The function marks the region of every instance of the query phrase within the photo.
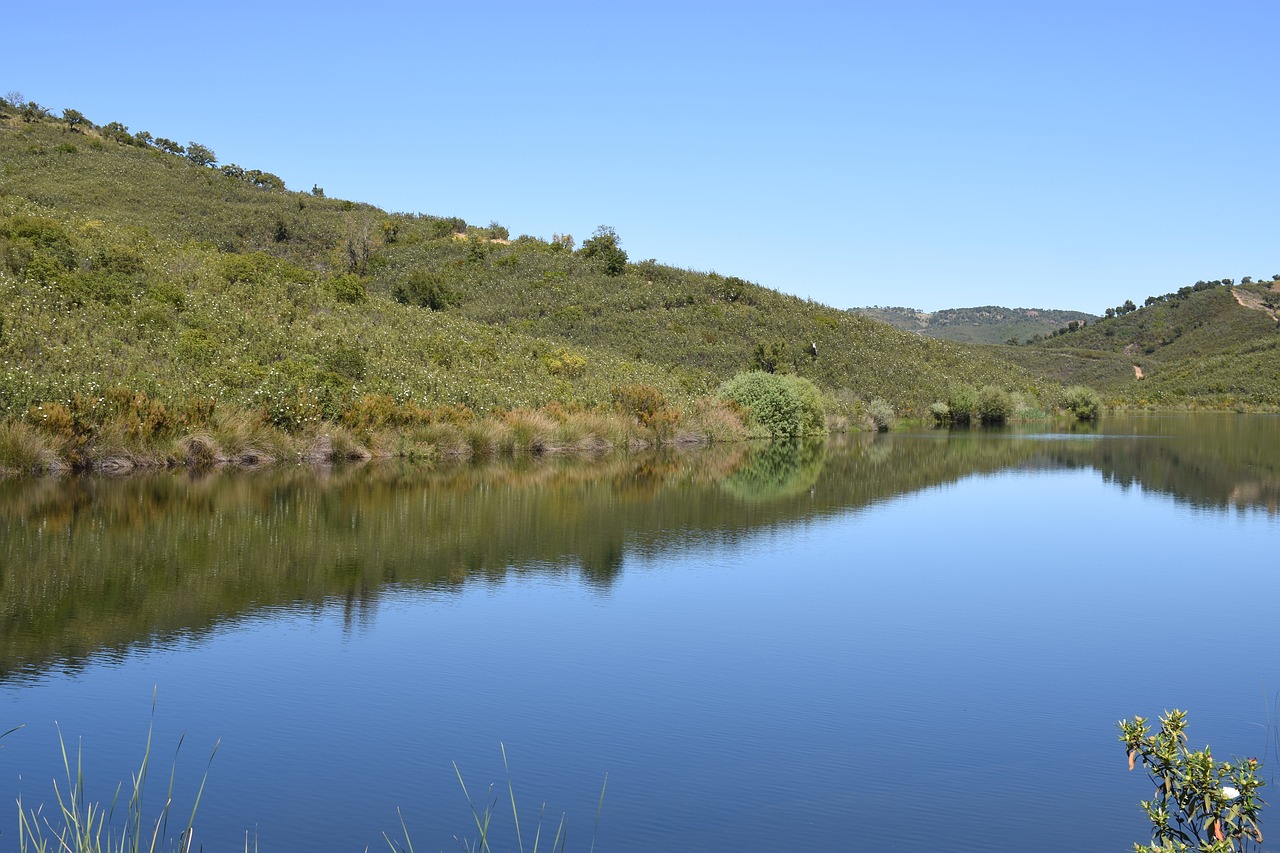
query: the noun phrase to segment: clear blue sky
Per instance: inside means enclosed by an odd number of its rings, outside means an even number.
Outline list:
[[[463,217],[475,225],[497,220],[515,234],[588,236],[599,223],[615,226],[630,256],[738,276],[835,306],[904,305],[927,309],[993,304],[1093,311],[1205,279],[1280,274],[1280,2],[1165,2],[569,3],[455,3],[300,4],[18,3],[5,10],[0,92],[15,90],[57,111],[73,106],[98,121],[213,147],[220,160],[277,173],[295,190],[312,187],[393,210]]]

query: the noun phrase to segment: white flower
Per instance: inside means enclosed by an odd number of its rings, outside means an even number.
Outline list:
[[[1221,794],[1228,800],[1234,800],[1240,796],[1239,790],[1231,786],[1224,786],[1221,790]]]

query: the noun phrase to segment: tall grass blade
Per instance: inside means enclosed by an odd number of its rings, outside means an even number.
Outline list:
[[[478,840],[480,846],[476,848],[468,848],[487,852],[491,849],[488,842],[488,830],[494,806],[496,806],[496,799],[492,799],[492,785],[490,789],[491,804],[485,809],[482,820],[467,789],[459,768],[455,762],[453,762],[454,769],[470,808],[478,831],[480,835]]]
[[[411,838],[401,811],[398,807],[397,812],[405,843],[403,848],[391,839],[384,831],[383,836],[387,842],[393,853],[401,853],[401,851],[407,851],[407,853],[414,853]]]
[[[590,848],[590,853],[594,853],[594,851],[599,824],[608,778],[608,773],[606,772],[602,786],[598,803],[596,816],[593,831],[592,842]]]
[[[519,853],[524,853],[518,814],[513,785],[504,743],[500,741],[500,749],[502,756],[508,783],[508,788],[512,809],[518,845]],[[537,848],[535,843],[535,853]]]

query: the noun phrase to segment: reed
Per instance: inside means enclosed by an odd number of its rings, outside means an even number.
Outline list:
[[[121,826],[113,822],[123,786],[118,786],[111,803],[107,805],[90,800],[85,793],[82,748],[76,746],[74,768],[61,729],[58,734],[65,775],[65,784],[61,787],[55,780],[54,788],[58,808],[47,816],[42,807],[28,809],[19,796],[18,849],[20,853],[58,851],[66,853],[154,853],[164,850],[188,852],[193,848],[195,818],[208,776],[208,765],[186,822],[175,838],[169,835],[169,822],[174,809],[173,794],[177,755],[183,743],[180,739],[171,770],[163,807],[154,818],[145,816],[143,803],[151,761],[152,727],[149,727],[143,757],[138,770],[133,773]],[[209,759],[210,767],[218,748],[216,743]]]
[[[498,799],[490,785],[483,808],[478,806],[468,790],[459,766],[454,761],[453,766],[461,788],[469,806],[477,834],[474,839],[458,839],[465,853],[493,853],[491,830],[498,806]],[[521,853],[525,853],[525,838],[521,828],[520,815],[504,743],[500,745],[507,785],[507,797],[509,801],[514,825],[516,848]],[[550,853],[565,853],[569,829],[567,815],[562,813],[556,825],[550,845]],[[400,819],[402,839],[393,839],[384,832],[384,837],[393,853],[410,853],[414,851],[411,835],[401,815]],[[528,853],[537,853],[542,847],[545,803],[539,811]],[[600,792],[589,851],[594,851],[608,778],[606,773]]]

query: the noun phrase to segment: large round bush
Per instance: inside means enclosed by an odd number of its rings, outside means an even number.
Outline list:
[[[791,436],[826,432],[826,416],[819,392],[811,382],[800,377],[753,371],[739,374],[721,385],[716,394],[721,398],[733,402],[747,413],[753,424],[772,436]]]

